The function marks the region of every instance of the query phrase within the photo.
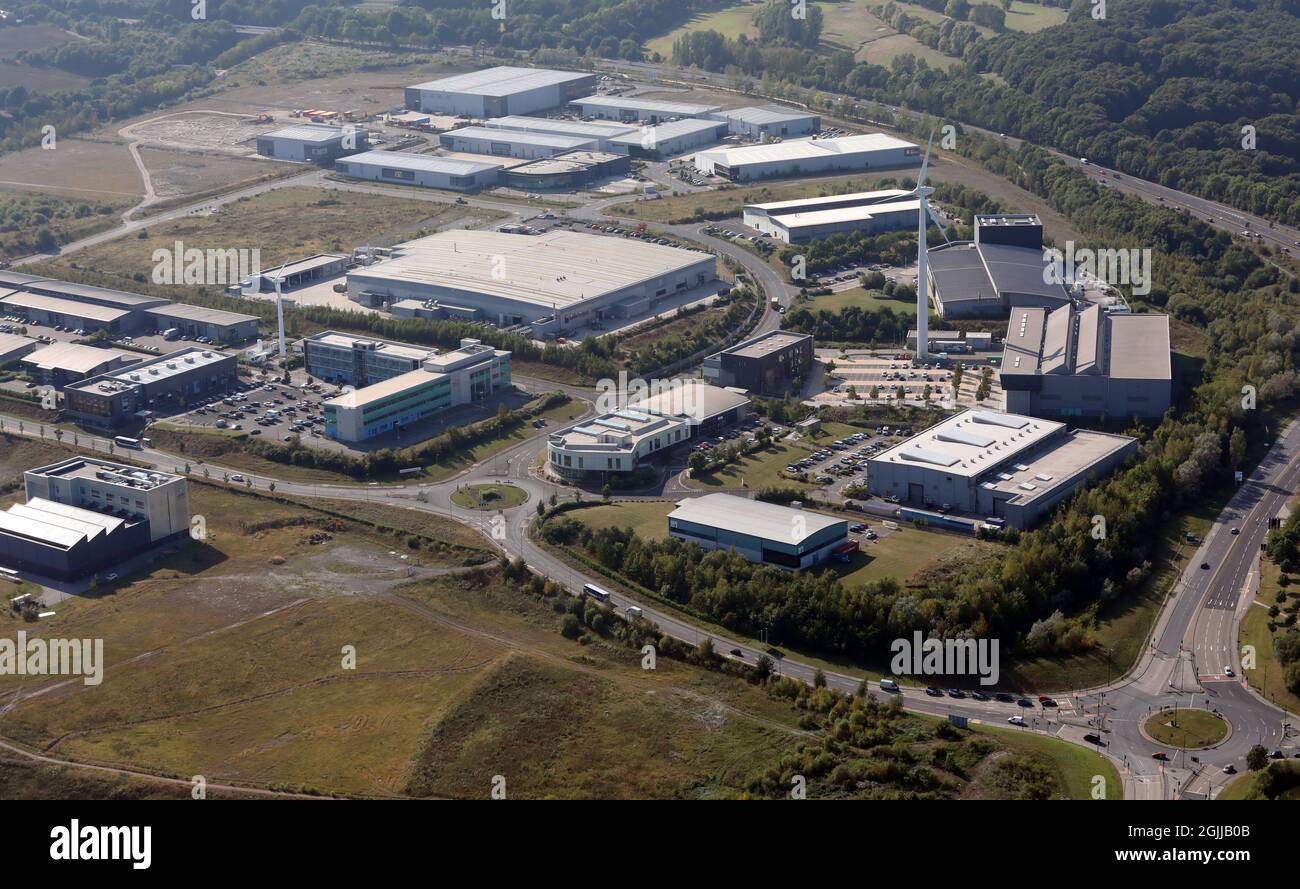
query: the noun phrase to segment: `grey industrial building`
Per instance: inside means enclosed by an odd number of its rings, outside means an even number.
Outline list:
[[[41,344],[36,340],[22,335],[7,333],[0,333],[0,367],[4,367],[21,359],[35,350]]]
[[[716,144],[726,135],[726,124],[706,119],[682,119],[653,125],[647,125],[627,133],[609,139],[607,143],[611,151],[636,157],[652,158],[663,158],[672,157],[700,147]]]
[[[470,161],[431,155],[381,151],[371,151],[342,158],[335,161],[335,172],[360,179],[468,192],[495,186],[503,169],[503,164]]]
[[[726,123],[730,134],[739,135],[758,140],[796,137],[810,135],[821,129],[820,115],[771,105],[758,107],[747,107],[720,110],[711,114],[712,118]]]
[[[775,330],[752,337],[718,353],[705,357],[703,364],[703,377],[714,385],[739,388],[765,394],[776,394],[785,392],[795,378],[807,373],[814,360],[813,337],[808,335]]]
[[[898,189],[883,190],[746,205],[743,211],[744,224],[787,243],[804,243],[837,234],[861,232],[869,234],[915,227],[919,218],[919,199],[909,196],[909,192]]]
[[[883,134],[862,134],[827,139],[794,139],[781,142],[735,147],[726,147],[697,152],[694,161],[696,168],[701,172],[733,181],[748,181],[767,178],[845,171],[859,171],[894,168],[917,165],[920,160],[920,150],[917,145]]]
[[[481,125],[488,129],[499,129],[519,133],[532,133],[553,135],[594,141],[596,150],[609,151],[609,139],[637,131],[638,127],[608,122],[586,122],[561,119],[532,117],[517,115],[489,119]]]
[[[394,246],[389,260],[351,270],[347,278],[348,298],[373,309],[413,301],[449,316],[487,321],[500,326],[530,325],[534,335],[562,334],[597,320],[622,318],[651,312],[664,300],[697,290],[702,298],[717,290],[716,256],[701,252],[558,229],[532,236],[473,230],[446,231]]]
[[[303,338],[297,346],[303,353],[306,370],[310,375],[330,382],[361,387],[368,387],[419,369],[438,352],[433,348],[332,331],[326,331]]]
[[[22,360],[23,368],[37,383],[61,389],[67,385],[98,374],[121,368],[141,361],[141,356],[109,348],[62,342],[57,342],[34,351]]]
[[[668,534],[686,543],[694,543],[705,549],[731,551],[752,562],[792,570],[813,568],[856,546],[848,539],[848,521],[819,513],[723,493],[715,493],[680,501],[676,509],[668,515]]]
[[[257,338],[261,322],[260,317],[188,304],[173,303],[146,309],[145,314],[151,317],[156,331],[161,332],[176,330],[179,337],[192,340],[207,336],[216,343],[243,343]]]
[[[590,95],[573,101],[571,108],[584,117],[631,123],[647,123],[652,124],[684,118],[703,118],[720,111],[722,106],[645,99],[639,97],[605,96]]]
[[[26,504],[16,504],[0,514],[0,566],[62,581],[72,581],[115,566],[154,545],[188,533],[190,521],[186,479],[175,475],[87,457],[73,457],[58,463],[25,471]]]
[[[1043,417],[1160,417],[1172,404],[1173,384],[1168,315],[1111,313],[1096,305],[1077,310],[1070,304],[1053,310],[1035,307],[1012,309],[999,377],[1009,411]]]
[[[528,114],[565,105],[595,88],[599,75],[591,73],[505,66],[496,67],[450,76],[407,87],[405,91],[405,105],[409,110],[481,118]]]
[[[112,428],[160,410],[181,407],[199,399],[227,391],[237,382],[237,358],[211,349],[187,348],[122,369],[94,376],[66,387],[64,391],[64,412],[71,420],[88,426]]]
[[[168,304],[167,299],[71,282],[48,279],[35,279],[21,284],[21,289],[0,298],[0,310],[20,315],[32,323],[83,331],[87,334],[102,330],[111,334],[140,332],[149,329],[149,321],[143,313],[148,308]]]
[[[282,293],[298,288],[308,286],[342,274],[352,263],[352,256],[345,254],[326,253],[315,255],[265,270],[237,287],[229,288],[234,292],[274,292],[277,281]]]
[[[556,135],[545,133],[525,132],[476,126],[470,126],[440,134],[439,139],[441,146],[450,151],[482,155],[528,159],[548,158],[568,152],[582,150],[596,150],[600,141],[596,138]]]
[[[369,146],[369,134],[363,127],[352,125],[336,126],[308,123],[294,125],[256,136],[257,154],[280,160],[328,164],[342,156],[366,151]]]
[[[1069,305],[1070,299],[1065,287],[1049,274],[1050,260],[1044,256],[1041,220],[1034,214],[1003,214],[974,217],[974,240],[948,243],[927,251],[929,290],[937,313],[943,318],[972,318],[1005,317],[1012,308],[1034,306],[1051,309]]]
[[[1082,430],[1070,431],[1063,423],[1021,415],[981,410],[965,410],[870,458],[868,465],[868,489],[873,496],[898,498],[903,504],[953,511],[979,517],[1000,518],[1013,527],[1027,531],[1091,478],[1105,478],[1137,450],[1136,438]]]
[[[604,152],[576,151],[557,155],[552,158],[533,161],[506,170],[502,173],[504,184],[508,187],[527,191],[564,190],[573,190],[610,177],[628,175],[632,169],[630,156]]]

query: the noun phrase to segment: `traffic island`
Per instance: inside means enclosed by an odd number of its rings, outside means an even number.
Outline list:
[[[458,487],[451,495],[452,502],[464,508],[483,510],[507,509],[520,505],[528,499],[528,493],[518,486],[507,484],[477,484]]]
[[[1223,717],[1204,709],[1180,709],[1163,709],[1148,717],[1141,725],[1142,734],[1156,743],[1170,747],[1187,750],[1198,750],[1217,746],[1231,735],[1231,726]]]

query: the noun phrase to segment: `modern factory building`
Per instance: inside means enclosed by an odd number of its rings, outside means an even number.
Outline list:
[[[591,95],[572,101],[572,108],[583,117],[631,123],[642,123],[655,124],[672,120],[688,118],[704,118],[721,110],[721,106],[644,99],[636,97],[606,96]]]
[[[280,160],[328,164],[342,156],[366,151],[369,144],[367,131],[363,128],[351,125],[343,127],[309,123],[290,126],[258,136],[256,141],[257,153],[266,157]]]
[[[143,310],[170,303],[167,299],[71,282],[37,278],[22,284],[20,290],[0,297],[0,310],[22,316],[30,322],[92,333],[102,330],[111,334],[145,331],[151,329]]]
[[[1005,341],[1000,377],[1008,411],[1043,417],[1160,417],[1172,404],[1173,385],[1168,315],[1109,313],[1095,305],[1079,310],[1068,304],[1052,310],[1037,307],[1013,308]]]
[[[456,406],[480,402],[511,385],[510,353],[492,348],[475,339],[464,339],[457,350],[440,354],[430,354],[417,368],[338,396],[323,403],[326,433],[331,437],[346,442],[359,442],[428,418]]]
[[[1026,531],[1038,523],[1055,507],[1091,478],[1105,478],[1137,450],[1136,438],[1082,430],[1071,431],[1062,423],[1016,414],[967,409],[870,458],[868,466],[868,487],[872,496],[896,497],[906,505],[945,508],[973,516],[1002,518],[1012,526]]]
[[[824,563],[854,545],[848,539],[848,522],[819,513],[723,493],[715,493],[680,501],[676,509],[668,515],[668,531],[671,537],[711,550],[716,549],[732,551],[752,562],[792,570],[808,569]]]
[[[592,91],[597,85],[599,74],[506,66],[498,66],[473,72],[446,77],[408,87],[405,91],[405,105],[409,110],[483,118],[528,114],[562,106]]]
[[[710,115],[714,119],[725,122],[730,134],[761,140],[811,135],[821,129],[820,116],[814,113],[803,112],[777,106],[763,106],[720,110]]]
[[[6,333],[0,333],[0,367],[4,367],[19,360],[33,352],[41,344],[36,340],[22,335]]]
[[[185,406],[196,400],[229,390],[237,381],[237,356],[202,348],[187,348],[119,370],[97,375],[66,387],[64,391],[65,414],[76,423],[103,428],[112,428],[160,410]]]
[[[870,234],[914,227],[919,223],[919,199],[906,197],[910,193],[897,189],[875,191],[747,205],[742,212],[744,224],[787,243],[804,243],[836,234],[859,232]]]
[[[747,181],[766,178],[824,173],[840,170],[857,171],[904,167],[919,164],[920,150],[918,146],[884,134],[862,134],[828,139],[798,139],[774,143],[708,150],[696,153],[694,162],[698,171],[733,181]]]
[[[609,177],[627,175],[631,170],[631,158],[627,155],[590,151],[575,151],[519,165],[503,172],[504,184],[508,187],[527,191],[572,190]]]
[[[502,327],[530,324],[534,335],[565,333],[599,319],[627,317],[650,312],[665,299],[697,289],[702,293],[717,284],[716,259],[713,254],[558,229],[534,236],[470,230],[441,232],[393,247],[390,260],[350,270],[347,281],[348,298],[370,308],[412,300],[455,317],[485,320]]]
[[[344,157],[335,161],[335,169],[338,173],[360,179],[460,191],[474,191],[496,185],[503,168],[502,164],[484,163],[428,155],[381,151],[370,151]]]
[[[596,150],[600,140],[595,138],[557,135],[547,133],[525,132],[476,126],[470,126],[440,134],[439,139],[441,146],[450,151],[493,156],[526,159],[548,158],[568,152],[582,150]]]
[[[1044,256],[1041,220],[1034,214],[977,216],[974,220],[974,240],[948,243],[927,251],[929,289],[937,313],[943,318],[970,318],[1005,317],[1012,308],[1034,306],[1052,309],[1068,305],[1070,298],[1064,286],[1049,273],[1050,259]]]
[[[154,327],[158,332],[176,330],[179,337],[191,340],[206,336],[217,343],[243,343],[257,338],[261,322],[260,317],[188,304],[170,304],[145,310],[145,314],[153,319]]]
[[[298,345],[302,352],[307,373],[322,380],[334,383],[359,387],[371,386],[403,374],[419,369],[426,360],[436,355],[436,349],[432,348],[331,331],[326,331],[303,338]]]
[[[483,123],[483,127],[489,129],[499,129],[517,133],[531,133],[552,135],[591,140],[595,143],[595,149],[601,151],[609,151],[609,139],[637,131],[638,127],[606,122],[590,122],[512,115],[507,117],[489,119]]]
[[[550,435],[547,443],[548,467],[553,473],[568,480],[631,474],[654,455],[689,441],[700,432],[706,433],[732,425],[745,417],[750,400],[740,393],[696,382],[688,382],[634,401],[626,406],[586,420]]]
[[[645,158],[665,158],[679,155],[699,147],[715,144],[727,135],[725,124],[705,119],[683,119],[650,126],[645,126],[608,140],[609,149],[616,153]]]
[[[15,504],[0,514],[0,565],[63,581],[75,580],[114,566],[160,542],[188,533],[190,521],[186,480],[181,476],[85,457],[76,457],[25,472],[26,504]]]
[[[37,383],[61,389],[67,385],[98,374],[121,368],[140,361],[140,356],[113,349],[63,342],[57,342],[34,351],[22,360],[23,368]]]
[[[705,358],[703,364],[703,377],[716,386],[739,388],[765,394],[785,393],[793,380],[808,372],[814,360],[813,338],[809,335],[774,330],[753,337]]]

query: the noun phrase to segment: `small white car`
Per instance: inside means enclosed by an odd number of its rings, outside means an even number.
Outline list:
[[[1023,717],[1019,715],[1013,715],[1007,719],[1008,723],[1014,725],[1021,726],[1025,725],[1025,721]]]
[[[1235,676],[1234,670],[1230,667],[1225,667],[1223,672],[1226,676],[1231,677]]]

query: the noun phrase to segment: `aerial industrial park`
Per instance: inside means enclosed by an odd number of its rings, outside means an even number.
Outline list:
[[[744,27],[736,38],[707,3],[649,43],[633,33],[580,51],[392,34],[376,23],[344,34],[317,20],[234,22],[219,81],[43,148],[0,150],[0,184],[29,175],[15,208],[48,191],[45,242],[0,241],[0,575],[10,625],[0,632],[0,798],[124,798],[219,798],[1292,799],[1300,786],[1300,512],[1297,220],[1176,178],[1080,155],[1079,143],[960,116],[955,66],[925,97],[893,91],[919,52],[946,59],[952,40],[1031,42],[1082,25],[1050,3],[972,4],[979,14],[905,0],[935,20],[859,5],[773,37],[784,3],[722,4]],[[93,685],[6,667],[4,643],[22,637],[102,639],[106,670]],[[99,186],[82,172],[97,152],[121,166]],[[999,74],[983,89],[1020,91],[1016,78]]]

